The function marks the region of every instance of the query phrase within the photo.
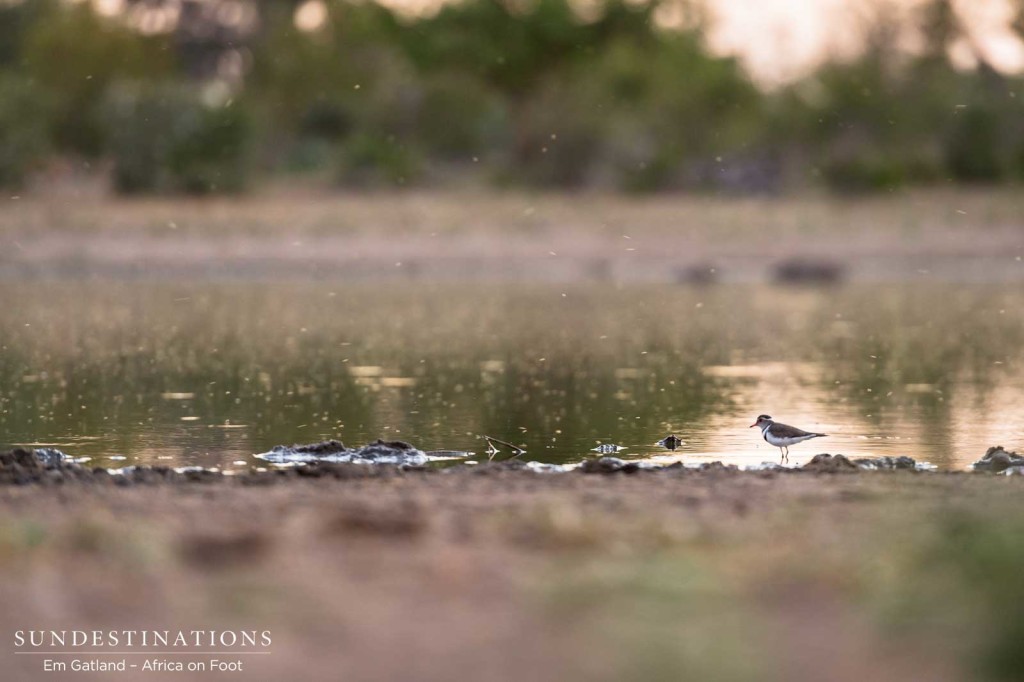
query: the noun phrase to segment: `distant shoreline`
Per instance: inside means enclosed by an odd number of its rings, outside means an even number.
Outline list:
[[[28,198],[0,201],[0,278],[139,278],[335,279],[345,281],[506,281],[652,283],[762,282],[785,279],[784,269],[833,271],[840,281],[944,281],[1018,282],[1024,279],[1024,199],[1015,188],[964,190],[922,190],[854,200],[813,195],[780,199],[663,195],[647,196],[450,192],[335,194],[278,193],[234,199],[183,200],[174,198],[137,200]]]

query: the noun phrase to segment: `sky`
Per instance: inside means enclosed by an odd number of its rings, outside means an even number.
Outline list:
[[[864,0],[711,0],[710,7],[713,14],[713,28],[709,39],[714,51],[738,56],[757,80],[770,85],[786,81],[803,75],[826,56],[848,54],[856,50],[857,29],[870,17],[870,6],[888,6],[891,12],[911,13],[923,3],[918,0],[883,0],[872,2]],[[1007,0],[958,0],[954,4],[965,26],[975,37],[989,62],[1001,70],[1018,71],[1024,68],[1024,46],[1009,29],[1013,9]],[[966,44],[953,49],[953,58],[963,66],[971,66],[972,55]]]

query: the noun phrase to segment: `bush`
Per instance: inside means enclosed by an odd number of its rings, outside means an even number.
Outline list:
[[[193,90],[178,86],[136,86],[121,89],[113,95],[109,104],[109,145],[114,164],[114,185],[119,192],[129,194],[155,191],[195,193],[232,192],[242,190],[246,182],[250,129],[248,118],[242,108],[236,105],[210,106]]]
[[[19,186],[32,169],[43,160],[49,149],[48,128],[48,111],[45,95],[23,78],[0,74],[0,186]]]
[[[993,182],[1001,179],[1006,172],[1001,157],[1000,121],[995,111],[982,105],[966,107],[962,112],[958,112],[953,126],[945,141],[945,153],[947,166],[954,179],[972,182]]]
[[[865,153],[853,157],[832,159],[826,162],[821,169],[822,175],[829,188],[843,193],[855,193],[893,189],[903,186],[907,180],[907,170],[902,160],[896,157],[879,153]]]
[[[33,81],[48,92],[52,101],[53,113],[49,120],[54,147],[59,151],[90,157],[102,156],[105,147],[103,104],[112,87],[125,80],[153,82],[167,77],[173,66],[167,43],[160,37],[142,35],[121,21],[98,15],[90,3],[38,3],[37,19],[26,28],[19,65]]]
[[[351,137],[343,146],[340,173],[340,183],[362,186],[371,185],[383,185],[404,186],[412,183],[418,175],[419,164],[417,155],[405,144],[393,135],[361,133]]]

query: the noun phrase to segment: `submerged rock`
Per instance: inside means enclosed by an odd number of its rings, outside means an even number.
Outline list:
[[[823,453],[814,456],[811,461],[804,465],[802,469],[806,471],[812,471],[822,473],[851,473],[860,470],[859,466],[842,454],[834,455]]]
[[[673,451],[685,443],[682,439],[675,435],[670,435],[655,443],[658,445]]]
[[[380,464],[419,466],[426,464],[429,459],[426,453],[405,442],[379,440],[359,448],[350,449],[336,439],[313,444],[287,446],[277,445],[268,452],[257,454],[256,457],[275,464],[294,464],[320,462],[335,463]]]
[[[1011,467],[1024,466],[1024,457],[1015,452],[1006,451],[1002,446],[995,446],[989,448],[981,459],[972,465],[974,471],[1001,472]]]

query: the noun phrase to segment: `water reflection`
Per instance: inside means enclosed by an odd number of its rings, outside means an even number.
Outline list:
[[[0,284],[7,312],[0,322],[0,441],[58,447],[102,465],[113,454],[140,463],[232,467],[275,445],[338,438],[355,447],[379,437],[409,440],[422,449],[486,451],[485,434],[528,449],[524,458],[556,463],[578,461],[602,442],[626,447],[619,457],[754,462],[776,459],[778,452],[745,427],[761,412],[831,437],[792,448],[793,464],[823,450],[859,456],[908,455],[947,467],[967,465],[992,444],[1020,445],[1024,295],[1008,287],[923,284],[846,287],[821,291],[754,286],[681,287],[675,286],[485,287],[244,282],[212,283],[37,282]],[[673,453],[656,444],[670,432],[686,442]]]

